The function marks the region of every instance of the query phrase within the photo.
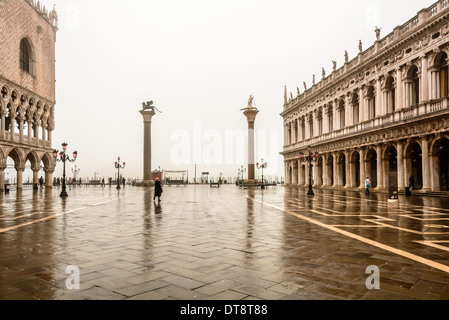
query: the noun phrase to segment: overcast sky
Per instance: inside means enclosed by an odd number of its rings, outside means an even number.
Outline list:
[[[225,1],[203,0],[131,0],[125,1],[107,0],[42,0],[49,9],[55,2],[59,18],[56,48],[56,128],[53,134],[53,146],[59,149],[62,142],[67,142],[69,153],[76,149],[79,153],[77,164],[83,177],[103,176],[107,178],[116,174],[114,163],[119,155],[126,164],[125,177],[143,178],[143,119],[139,113],[143,101],[152,100],[161,111],[153,119],[152,169],[189,170],[189,177],[193,178],[196,161],[198,175],[205,170],[217,177],[221,171],[227,177],[236,176],[239,167],[245,164],[246,153],[232,136],[243,137],[240,131],[247,128],[246,120],[240,109],[246,107],[250,95],[254,95],[256,106],[260,111],[256,123],[256,161],[263,159],[269,163],[265,175],[284,176],[283,161],[281,155],[283,139],[282,118],[284,86],[296,96],[296,86],[303,90],[303,80],[310,86],[314,73],[320,80],[322,66],[330,73],[334,59],[341,67],[346,49],[351,60],[357,53],[359,39],[363,42],[365,50],[375,42],[375,26],[382,27],[382,38],[415,16],[419,10],[429,7],[436,1],[384,0],[377,1],[353,0],[342,1],[246,0],[229,0]],[[55,175],[62,176],[62,165],[58,165]]]

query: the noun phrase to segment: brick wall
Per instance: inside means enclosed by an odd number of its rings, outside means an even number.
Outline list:
[[[28,3],[24,0],[0,0],[0,76],[20,86],[25,88],[50,101],[55,103],[55,49],[56,33],[54,27],[43,17]],[[32,74],[26,72],[20,69],[20,43],[23,38],[27,38],[30,43],[32,48],[34,64]]]

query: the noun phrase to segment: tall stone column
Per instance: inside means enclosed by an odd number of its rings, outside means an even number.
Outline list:
[[[143,181],[143,185],[146,186],[152,185],[151,176],[151,165],[152,149],[151,145],[152,141],[151,130],[152,118],[155,114],[155,111],[153,109],[145,110],[146,109],[139,111],[143,117],[144,123],[144,148]]]
[[[256,117],[259,112],[255,107],[249,107],[246,109],[244,109],[244,114],[247,119],[248,123],[248,180],[245,182],[250,184],[255,182],[255,123]]]
[[[423,182],[423,186],[422,191],[427,191],[431,189],[430,186],[430,169],[429,148],[428,138],[423,136],[422,140],[422,170]]]
[[[402,75],[402,71],[399,66],[399,68],[396,71],[397,80],[396,91],[396,109],[398,109],[399,110],[404,108],[405,107],[403,101],[403,88]]]
[[[383,163],[382,149],[382,145],[378,145],[376,146],[377,160],[377,189],[383,189],[384,187],[384,183],[383,176],[384,178],[383,171]]]
[[[398,179],[398,188],[400,191],[404,189],[405,188],[404,171],[403,151],[403,146],[401,141],[398,141],[397,144],[397,159]]]
[[[362,148],[359,150],[360,158],[360,186],[357,187],[364,188],[365,186],[365,182],[364,184],[367,174],[366,176],[366,171],[365,154],[365,150],[366,149]]]

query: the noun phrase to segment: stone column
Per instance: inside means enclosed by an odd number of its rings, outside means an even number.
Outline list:
[[[0,169],[0,190],[3,191],[4,191],[5,177],[5,172],[6,166],[1,166]],[[5,161],[6,163],[6,160]]]
[[[396,108],[399,110],[404,108],[405,107],[403,103],[403,88],[402,75],[402,71],[399,67],[396,72],[397,79],[396,90]]]
[[[403,150],[403,146],[401,141],[398,141],[396,146],[397,152],[397,159],[398,179],[398,187],[399,191],[400,191],[405,188],[404,169]]]
[[[351,160],[349,156],[349,151],[346,151],[344,152],[345,156],[345,169],[344,167],[345,175],[345,186],[346,188],[351,187],[351,178],[352,180],[351,173]]]
[[[329,185],[328,176],[328,168],[327,163],[328,157],[327,155],[323,155],[322,158],[322,166],[323,186],[327,186]]]
[[[34,168],[32,169],[33,173],[33,187],[35,184],[39,184],[39,174],[40,168]]]
[[[421,57],[421,62],[422,66],[421,71],[421,97],[420,102],[424,102],[429,100],[429,88],[428,69],[428,65],[427,56],[425,55]]]
[[[365,155],[365,150],[366,149],[362,148],[359,150],[360,158],[360,188],[364,188],[365,186],[364,182],[366,178],[366,174]]]
[[[247,108],[244,112],[248,122],[248,179],[247,183],[255,183],[255,123],[256,117],[259,112],[256,108]]]
[[[18,117],[19,123],[19,139],[20,143],[23,143],[23,138],[24,126],[24,122],[25,118],[23,117]]]
[[[23,173],[25,169],[26,168],[22,167],[16,166],[17,176],[17,190],[23,190]]]
[[[143,185],[152,185],[151,176],[151,168],[152,162],[151,164],[152,150],[151,145],[152,141],[151,130],[152,118],[155,114],[155,110],[142,110],[140,112],[143,117],[144,123],[144,147],[143,180]]]
[[[427,191],[430,190],[430,168],[429,149],[428,138],[423,136],[422,141],[422,163],[423,187],[423,191]]]
[[[6,117],[5,115],[2,111],[1,118],[1,126],[0,137],[1,139],[5,139],[5,133]],[[3,186],[2,187],[3,189]]]
[[[287,147],[288,145],[288,125],[286,122],[284,125],[284,147]]]
[[[45,175],[45,187],[48,188],[52,188],[53,186],[53,175],[54,169],[44,169]]]
[[[334,187],[338,187],[339,186],[338,181],[339,177],[338,176],[338,153],[334,153],[333,158],[333,173],[334,177],[333,178],[334,181],[333,185]]]
[[[382,149],[382,145],[378,145],[376,146],[377,160],[377,189],[382,189],[384,186],[383,181],[383,166]]]

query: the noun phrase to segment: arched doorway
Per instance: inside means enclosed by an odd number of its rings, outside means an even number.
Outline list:
[[[413,142],[407,147],[406,156],[407,183],[408,186],[408,180],[411,175],[414,177],[415,185],[416,190],[422,189],[423,184],[422,167],[422,151],[421,147],[418,142]]]
[[[323,184],[323,159],[321,156],[317,161],[317,177],[315,177],[315,185],[318,186],[322,186]]]
[[[449,139],[443,138],[438,140],[435,144],[433,153],[436,155],[435,170],[438,175],[439,187],[440,191],[449,191]]]
[[[385,173],[384,171],[385,186],[388,187],[392,185],[398,186],[398,172],[397,153],[397,149],[393,146],[388,146],[385,151],[384,158],[385,164],[384,162]]]
[[[351,187],[357,187],[361,185],[360,168],[360,156],[359,152],[356,151],[352,153],[351,160]]]
[[[366,160],[366,169],[367,177],[370,179],[372,188],[376,188],[378,183],[377,180],[377,159],[378,161],[377,153],[374,149],[370,149],[367,153]]]
[[[329,186],[333,186],[334,184],[334,167],[333,162],[334,164],[334,159],[332,155],[328,156],[328,157],[326,165],[327,165],[327,185]]]
[[[346,157],[344,153],[342,153],[339,155],[338,162],[338,167],[337,165],[338,171],[338,186],[342,187],[346,186],[346,181],[347,177],[346,170],[346,161],[347,161]]]

